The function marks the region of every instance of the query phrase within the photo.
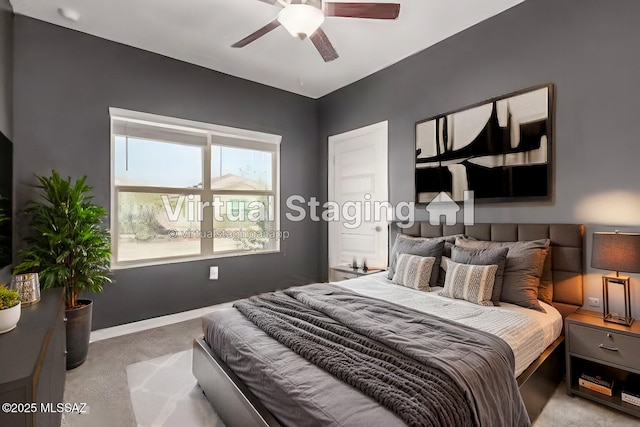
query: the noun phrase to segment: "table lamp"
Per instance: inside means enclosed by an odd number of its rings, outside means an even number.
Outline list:
[[[593,233],[592,257],[591,264],[593,268],[616,271],[615,275],[603,276],[603,313],[605,321],[626,325],[631,325],[633,321],[630,308],[630,278],[626,276],[620,276],[618,272],[635,273],[640,273],[640,234],[634,233],[622,233],[617,232],[599,232]],[[625,310],[624,316],[609,312],[609,287],[612,284],[624,286]]]

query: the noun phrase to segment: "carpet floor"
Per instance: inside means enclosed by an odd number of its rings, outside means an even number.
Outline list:
[[[224,427],[201,393],[191,372],[191,349],[193,338],[201,336],[201,320],[192,320],[184,322],[97,342],[91,344],[87,361],[80,367],[68,372],[65,389],[65,402],[87,403],[89,410],[87,414],[76,414],[64,416],[63,427],[139,426],[143,427],[200,426]],[[533,427],[639,427],[640,420],[582,398],[567,396],[564,382],[562,382],[536,422]]]
[[[78,368],[67,372],[64,398],[66,402],[88,403],[89,411],[85,414],[72,414],[64,417],[63,423],[65,427],[118,427],[137,426],[129,389],[126,369],[129,365],[184,351],[190,349],[194,338],[202,335],[201,320],[196,319],[96,342],[90,344],[89,352],[86,362]]]

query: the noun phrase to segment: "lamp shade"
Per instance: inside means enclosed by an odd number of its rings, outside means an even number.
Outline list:
[[[619,272],[634,273],[640,273],[640,234],[634,233],[624,233],[598,232],[593,234],[592,256],[591,265],[594,268]]]

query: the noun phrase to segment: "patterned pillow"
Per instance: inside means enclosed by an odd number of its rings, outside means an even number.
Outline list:
[[[462,299],[483,306],[493,306],[492,295],[498,265],[474,265],[457,263],[447,259],[447,273],[444,288],[440,295],[443,296],[456,299]]]
[[[393,283],[407,287],[423,291],[430,291],[429,284],[436,257],[427,257],[405,254],[399,254],[396,261],[396,266],[394,275],[392,279]]]
[[[507,254],[510,248],[465,249],[454,245],[451,251],[451,260],[459,263],[477,265],[498,265],[498,269],[496,275],[493,288],[492,300],[495,306],[500,306],[499,302],[503,285],[503,280]]]
[[[439,238],[434,239],[413,237],[399,234],[396,238],[390,254],[389,265],[388,279],[392,280],[394,275],[397,261],[396,259],[399,254],[403,254],[417,255],[425,257],[432,257],[436,258],[429,282],[435,286],[437,283],[440,271],[439,266],[441,257],[443,253],[445,243],[445,239]]]

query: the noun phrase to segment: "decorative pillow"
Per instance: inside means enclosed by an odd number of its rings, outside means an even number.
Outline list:
[[[399,234],[396,238],[390,256],[388,279],[392,280],[395,272],[395,267],[396,259],[399,254],[419,255],[425,257],[434,257],[435,259],[429,283],[436,286],[440,267],[440,259],[442,255],[445,241],[442,239],[437,239],[417,238]]]
[[[477,265],[498,265],[491,300],[495,306],[499,306],[499,303],[503,285],[503,281],[507,255],[510,249],[508,248],[467,249],[460,247],[454,246],[451,251],[451,260],[458,263]]]
[[[456,246],[473,249],[494,248],[508,248],[500,301],[508,302],[538,311],[545,312],[538,302],[538,290],[545,259],[547,255],[550,241],[546,239],[526,242],[497,242],[479,241],[468,238],[456,238]]]
[[[552,248],[551,245],[548,249],[548,252],[544,262],[542,275],[541,275],[539,288],[538,289],[538,299],[548,304],[552,305],[553,297],[553,285],[552,262]]]
[[[457,299],[462,299],[483,306],[493,306],[491,299],[498,265],[474,265],[458,263],[448,259],[447,264],[447,272],[444,289],[440,293],[441,296]]]
[[[400,285],[423,291],[430,291],[429,282],[434,264],[437,258],[433,257],[423,257],[415,255],[401,254],[397,256],[395,272],[391,282]]]

